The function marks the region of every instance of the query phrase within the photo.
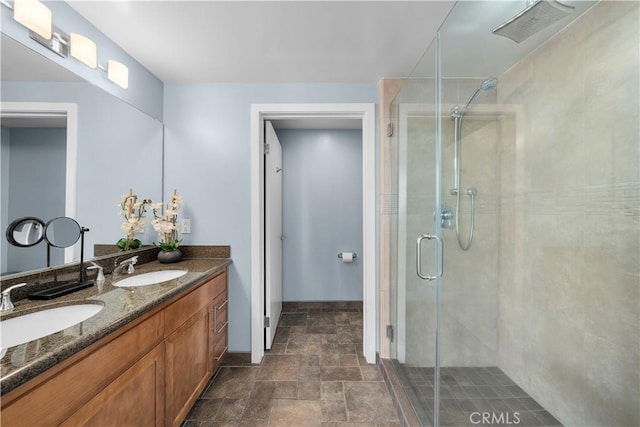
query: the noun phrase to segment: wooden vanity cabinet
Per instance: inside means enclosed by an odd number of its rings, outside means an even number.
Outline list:
[[[227,296],[227,277],[226,272],[218,275],[167,308],[165,312],[166,356],[166,426],[179,426],[205,387],[215,371],[217,365],[212,364],[213,352],[211,345],[214,330],[211,312],[221,295]]]
[[[113,333],[2,397],[1,417],[3,425],[53,425],[76,426],[82,425],[111,426],[119,425],[174,426],[180,425],[218,367],[227,345],[227,269],[186,294],[181,295],[153,312]]]
[[[107,405],[111,392],[102,394],[122,377],[136,376],[130,370],[137,361],[144,359],[145,355],[153,353],[153,349],[163,345],[163,319],[162,312],[148,316],[134,325],[123,326],[123,331],[117,331],[55,366],[3,396],[0,414],[3,426],[46,426],[59,425],[87,405],[94,407],[87,412],[98,412],[96,406]],[[164,388],[156,388],[149,394],[128,397],[137,401],[140,406],[146,405],[155,406],[158,400],[164,400]],[[100,395],[103,400],[99,404],[91,400]]]

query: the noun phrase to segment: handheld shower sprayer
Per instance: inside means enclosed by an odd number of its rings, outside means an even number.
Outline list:
[[[496,88],[499,80],[493,76],[482,81],[480,85],[469,98],[464,107],[457,105],[452,108],[450,114],[454,121],[454,187],[449,193],[456,196],[455,221],[455,227],[458,244],[462,250],[468,250],[471,246],[473,239],[475,212],[475,198],[478,193],[477,189],[474,187],[467,188],[466,193],[471,199],[471,211],[470,228],[467,243],[463,242],[460,235],[459,221],[460,207],[460,199],[461,195],[460,186],[461,146],[461,139],[462,121],[464,116],[471,104],[481,91],[487,91]]]

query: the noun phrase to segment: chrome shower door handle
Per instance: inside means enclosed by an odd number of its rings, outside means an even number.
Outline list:
[[[443,270],[443,244],[442,239],[438,236],[433,235],[428,233],[419,236],[416,241],[416,271],[419,278],[426,280],[433,281],[442,276]],[[439,257],[440,261],[439,268],[436,275],[427,275],[423,274],[421,266],[421,246],[423,240],[436,240],[438,245]]]

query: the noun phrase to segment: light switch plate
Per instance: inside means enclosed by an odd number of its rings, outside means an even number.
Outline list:
[[[184,234],[190,234],[191,232],[191,228],[190,219],[182,219],[181,224],[181,232]]]

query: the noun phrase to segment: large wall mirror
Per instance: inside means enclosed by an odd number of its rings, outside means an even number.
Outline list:
[[[2,33],[0,110],[1,135],[0,176],[1,190],[0,223],[3,233],[11,222],[20,217],[36,217],[46,221],[56,217],[69,216],[91,230],[86,235],[86,256],[93,257],[93,244],[114,244],[123,235],[118,204],[120,197],[132,188],[141,197],[160,202],[162,194],[163,123],[86,81]],[[46,266],[46,246],[38,245],[28,248],[12,247],[4,238],[1,246],[0,275],[42,268]],[[51,253],[52,266],[79,259],[79,248],[73,247]],[[144,234],[137,236],[145,244],[150,244],[156,236],[148,226]]]

